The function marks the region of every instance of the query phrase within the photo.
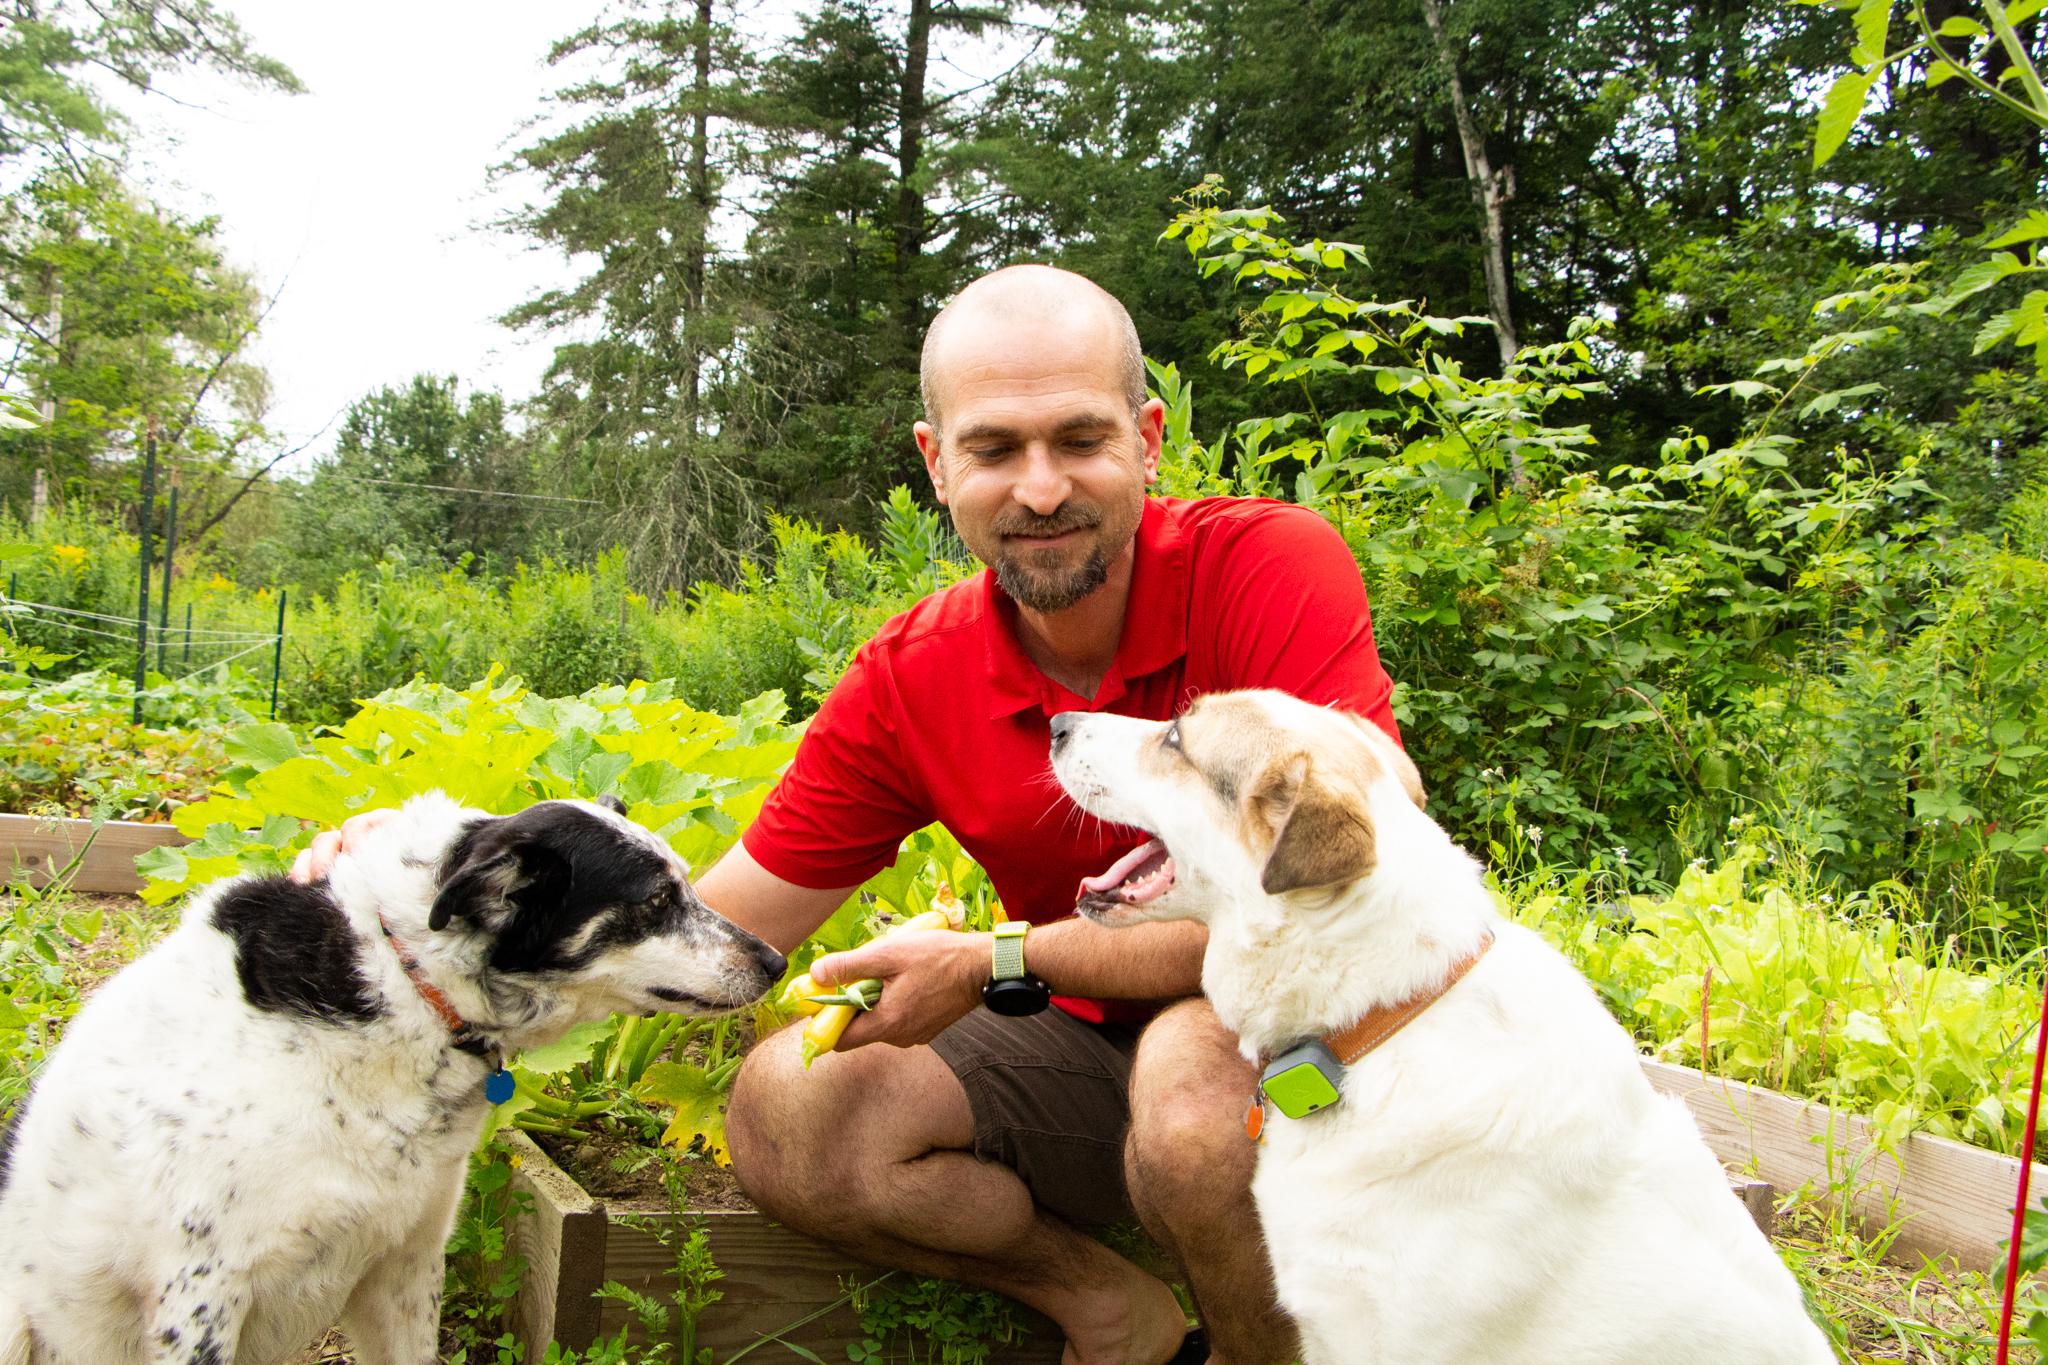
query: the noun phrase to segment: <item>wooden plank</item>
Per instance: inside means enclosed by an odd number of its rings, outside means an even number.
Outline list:
[[[183,844],[190,841],[168,824],[109,821],[102,825],[72,883],[76,891],[106,894],[135,894],[143,889],[144,881],[133,869],[136,856],[158,846]],[[32,883],[40,885],[47,881],[52,868],[61,869],[74,857],[90,835],[92,825],[86,820],[0,814],[0,877],[25,869]]]
[[[829,1361],[846,1359],[846,1348],[863,1339],[849,1292],[888,1273],[789,1229],[754,1211],[697,1211],[684,1216],[683,1236],[690,1225],[704,1226],[713,1260],[725,1276],[714,1284],[724,1297],[701,1315],[697,1341],[721,1357],[770,1337],[793,1341]],[[677,1217],[665,1210],[649,1209],[636,1213],[615,1205],[606,1264],[606,1277],[660,1299],[674,1287],[672,1254],[651,1232],[617,1222],[621,1216],[644,1218],[649,1226],[677,1226]],[[1017,1317],[1027,1330],[1018,1341],[999,1346],[990,1356],[995,1365],[1055,1365],[1063,1351],[1063,1337],[1050,1321],[1017,1304]],[[602,1304],[599,1334],[609,1336],[627,1323],[625,1307],[606,1299]]]
[[[598,1331],[597,1300],[592,1296],[604,1280],[609,1228],[605,1206],[587,1194],[522,1132],[508,1128],[499,1138],[516,1161],[512,1187],[530,1197],[533,1211],[515,1222],[511,1230],[510,1249],[527,1262],[523,1278],[509,1309],[513,1330],[529,1348],[529,1358],[537,1360],[548,1341],[560,1340],[564,1346],[588,1347]]]
[[[1922,1259],[1952,1256],[1964,1267],[1987,1270],[2003,1263],[2001,1244],[2009,1233],[2020,1164],[2016,1159],[1935,1136],[1915,1134],[1903,1139],[1895,1154],[1879,1150],[1871,1125],[1860,1117],[1745,1083],[1706,1077],[1696,1070],[1644,1058],[1644,1070],[1658,1091],[1681,1098],[1693,1113],[1709,1146],[1724,1162],[1784,1189],[1847,1189],[1852,1212],[1871,1230],[1899,1226],[1891,1257],[1916,1268]],[[2048,1167],[2036,1162],[2032,1179],[2037,1189],[2048,1189]]]
[[[627,1324],[624,1306],[593,1295],[609,1279],[664,1302],[675,1287],[672,1255],[653,1234],[617,1221],[624,1217],[672,1227],[680,1220],[663,1205],[601,1204],[580,1188],[523,1134],[513,1131],[502,1139],[519,1160],[513,1184],[533,1198],[533,1212],[513,1227],[512,1248],[527,1261],[525,1276],[511,1306],[512,1327],[535,1360],[550,1340],[581,1349]],[[847,1292],[884,1274],[752,1211],[704,1210],[684,1214],[682,1227],[704,1226],[714,1262],[725,1276],[713,1285],[724,1296],[700,1318],[698,1341],[722,1357],[769,1336],[782,1337],[830,1361],[846,1359],[846,1347],[861,1340],[858,1318]],[[1063,1339],[1051,1322],[1019,1306],[1019,1317],[1031,1330],[1018,1342],[999,1347],[990,1358],[995,1365],[1055,1365],[1063,1350]]]

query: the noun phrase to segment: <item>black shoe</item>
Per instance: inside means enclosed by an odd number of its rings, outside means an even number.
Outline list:
[[[1180,1347],[1166,1365],[1205,1365],[1210,1355],[1205,1332],[1199,1327],[1189,1331],[1184,1337]]]

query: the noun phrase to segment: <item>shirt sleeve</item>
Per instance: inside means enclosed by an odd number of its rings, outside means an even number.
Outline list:
[[[1399,744],[1400,734],[1391,709],[1392,682],[1377,654],[1366,591],[1357,563],[1340,535],[1317,512],[1277,503],[1241,520],[1223,553],[1203,556],[1192,588],[1216,603],[1217,659],[1225,673],[1218,688],[1271,687],[1315,703],[1339,707],[1374,722]]]
[[[790,766],[742,837],[745,847],[760,865],[775,876],[809,889],[831,889],[859,884],[895,861],[902,839],[933,820],[929,802],[902,753],[895,724],[901,715],[886,664],[871,647],[863,647],[809,724]]]

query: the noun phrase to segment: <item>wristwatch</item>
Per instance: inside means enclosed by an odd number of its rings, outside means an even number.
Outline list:
[[[982,987],[983,1003],[993,1012],[1007,1016],[1028,1016],[1044,1010],[1052,997],[1048,984],[1025,971],[1023,943],[1030,924],[1024,921],[1006,921],[994,926],[992,979]]]

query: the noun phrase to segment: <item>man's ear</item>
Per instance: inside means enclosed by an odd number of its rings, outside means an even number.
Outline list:
[[[947,492],[941,450],[940,436],[936,427],[929,422],[920,421],[914,424],[913,433],[934,491],[935,500],[942,505],[947,505]]]
[[[530,840],[508,839],[488,830],[475,840],[439,889],[429,914],[428,929],[439,932],[458,916],[480,925],[493,925],[517,905],[549,899],[560,900],[566,895],[569,879],[569,865],[558,853]]]
[[[1274,839],[1261,876],[1261,887],[1269,894],[1352,882],[1368,874],[1376,864],[1376,842],[1368,814],[1353,801],[1329,789],[1316,776],[1309,755],[1299,752],[1271,763],[1255,785],[1248,799],[1254,827],[1270,833]]]

